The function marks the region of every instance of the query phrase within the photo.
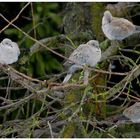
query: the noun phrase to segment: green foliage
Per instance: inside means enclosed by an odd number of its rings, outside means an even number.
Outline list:
[[[105,51],[110,45],[109,40],[107,38],[106,40],[101,42],[100,45],[101,50],[102,48],[102,51]]]
[[[34,37],[37,39],[47,38],[49,36],[59,35],[58,29],[61,23],[62,19],[58,12],[60,8],[60,4],[58,3],[33,3],[33,13],[31,12],[31,8],[28,12],[28,16],[30,17],[31,21],[24,25],[21,29],[25,32]],[[52,71],[57,70],[57,72],[61,71],[62,70],[62,66],[59,61],[48,52],[47,51],[43,53],[37,53],[35,54],[31,57],[30,58],[28,54],[26,54],[28,59],[29,60],[25,62],[31,62],[29,63],[28,64],[28,68],[26,68],[25,72],[33,76],[43,76],[49,73],[52,73]],[[21,32],[14,28],[9,28],[4,31],[5,36],[6,35],[11,37],[9,38],[17,38],[17,40],[19,43],[19,45],[20,49],[24,49],[29,48],[35,43],[28,38]],[[21,3],[21,8],[23,7],[23,3]],[[35,24],[35,25],[33,24],[34,22]],[[35,31],[36,35],[34,33]]]
[[[34,13],[34,18],[36,25],[39,24],[40,24],[36,29],[37,35],[39,35],[39,38],[42,38],[46,36],[52,36],[58,34],[58,30],[57,32],[58,27],[60,24],[62,19],[61,18],[58,14],[55,13],[58,11],[58,10],[60,6],[58,3],[33,3]],[[30,16],[32,16],[31,12],[30,11]]]
[[[63,75],[62,73],[63,69],[63,59],[44,48],[36,52],[31,55],[29,49],[36,43],[16,29],[11,26],[2,33],[6,36],[18,42],[21,52],[19,61],[12,66],[18,71],[27,74],[23,79],[23,83],[17,82],[20,78],[16,82],[11,80],[15,75],[10,75],[0,73],[0,101],[2,102],[0,105],[0,137],[24,137],[32,138],[30,137],[41,138],[43,137],[48,138],[52,137],[69,138],[93,138],[132,137],[140,137],[138,124],[117,123],[122,119],[116,117],[122,115],[122,111],[128,106],[131,101],[139,100],[138,90],[135,90],[140,84],[138,77],[135,81],[128,81],[131,77],[126,80],[127,87],[121,92],[121,97],[118,97],[115,101],[110,98],[108,92],[111,88],[115,96],[119,94],[114,92],[116,89],[115,85],[126,76],[111,74],[112,70],[108,64],[117,60],[120,64],[119,69],[128,67],[128,70],[123,70],[120,72],[126,72],[129,70],[133,70],[134,66],[139,65],[140,55],[139,50],[134,50],[137,46],[122,51],[130,51],[131,53],[130,57],[125,55],[125,53],[121,52],[121,46],[118,54],[116,54],[116,48],[113,49],[113,54],[118,55],[111,60],[111,56],[107,62],[100,63],[95,67],[106,71],[100,72],[96,72],[93,70],[90,74],[90,80],[87,86],[82,84],[83,76],[83,71],[81,72],[75,73],[68,84],[59,83],[57,80],[62,81]],[[25,9],[27,16],[21,15],[19,16],[28,22],[25,22],[21,25],[16,25],[22,30],[37,40],[46,39],[60,34],[60,26],[63,24],[70,36],[66,36],[63,42],[54,39],[43,44],[60,54],[64,54],[64,46],[66,51],[69,51],[69,45],[64,44],[69,44],[74,48],[78,47],[74,44],[79,44],[91,39],[93,39],[89,31],[83,28],[87,28],[87,26],[84,17],[84,6],[83,4],[69,3],[70,9],[75,11],[66,10],[66,15],[63,21],[62,20],[64,14],[63,11],[62,3],[42,3],[41,2],[29,4],[28,9]],[[94,33],[97,39],[101,41],[100,46],[103,52],[110,46],[110,42],[107,38],[106,41],[101,31],[101,20],[102,16],[101,11],[104,11],[105,3],[93,3],[91,7],[93,22]],[[114,79],[120,78],[118,81],[112,82],[110,78]],[[26,3],[20,3],[21,10]],[[136,54],[135,59],[131,58],[132,53]],[[25,78],[29,79],[27,83],[24,82]],[[21,22],[19,17],[16,21]],[[37,79],[43,80],[38,83]],[[6,106],[6,110],[2,108]],[[84,30],[81,30],[81,26]],[[133,96],[133,91],[135,96]],[[116,76],[115,78],[111,77]]]
[[[133,124],[129,123],[131,124],[120,125],[122,124],[118,125],[118,127],[117,128],[113,128],[109,130],[109,133],[116,137],[123,138],[139,138],[140,137],[139,133],[139,129],[138,126],[139,128],[138,124]]]
[[[76,126],[75,122],[69,122],[64,128],[64,129],[61,135],[62,138],[72,138],[73,135],[75,130]]]
[[[60,72],[58,71],[62,71],[62,66],[58,60],[56,58],[52,57],[50,53],[48,52],[41,52],[43,53],[38,52],[36,53],[35,54],[31,56],[29,64],[29,72],[31,76],[32,74],[33,73],[38,76],[43,76],[49,73],[51,73],[49,74],[53,73],[53,71]]]

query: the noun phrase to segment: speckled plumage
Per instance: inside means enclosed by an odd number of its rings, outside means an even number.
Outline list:
[[[71,64],[71,68],[70,66],[68,73],[63,82],[63,83],[67,83],[70,78],[74,72],[78,69],[82,68],[82,66],[87,66],[94,67],[99,61],[101,57],[101,49],[99,47],[99,42],[95,40],[91,40],[85,44],[83,44],[79,45],[79,47],[73,51],[74,52],[70,55],[69,59],[73,61],[73,63],[69,61],[65,62]]]

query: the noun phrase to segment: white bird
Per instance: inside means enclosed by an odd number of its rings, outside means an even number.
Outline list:
[[[109,40],[118,40],[120,41],[126,38],[135,33],[136,33],[140,32],[140,26],[137,26],[135,25],[131,22],[126,19],[123,18],[113,17],[111,13],[109,12],[111,11],[106,11],[105,10],[104,15],[102,19],[102,29],[104,33]]]
[[[93,67],[100,61],[101,55],[101,50],[99,46],[99,42],[95,40],[91,40],[89,41],[85,44],[81,44],[77,49],[73,51],[69,58],[72,62],[68,61],[63,65],[71,64],[71,65],[66,76],[63,81],[63,83],[67,83],[71,77],[74,72],[79,69],[83,68],[83,66],[88,66]],[[87,84],[88,82],[88,77],[89,73],[88,69],[85,69],[84,78],[85,76],[84,83]]]
[[[20,56],[20,51],[18,46],[17,43],[11,41],[10,39],[6,38],[0,43],[0,63],[3,64],[11,64],[17,61],[18,59],[19,54]]]

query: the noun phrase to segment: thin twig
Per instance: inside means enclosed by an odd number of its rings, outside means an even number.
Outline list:
[[[139,65],[135,67],[132,71],[130,71],[126,77],[121,81],[105,93],[109,96],[105,97],[108,99],[112,97],[118,92],[122,89],[127,81],[130,82],[136,78],[140,75],[140,63]],[[131,74],[131,78],[130,76]]]
[[[98,120],[97,122],[93,122],[89,120],[82,120],[82,122],[84,122],[88,123],[94,127],[95,128],[101,131],[102,132],[106,133],[109,137],[114,138],[115,138],[115,137],[105,130],[97,126],[96,124],[98,124]]]
[[[48,120],[47,124],[48,124],[51,136],[51,138],[54,138],[52,130],[52,127],[50,123],[49,122]]]
[[[57,52],[53,50],[45,45],[41,43],[37,40],[29,35],[21,29],[12,23],[8,20],[1,14],[0,15],[6,22],[7,22],[11,25],[15,27],[15,28],[24,34],[24,35],[28,37],[33,41],[37,43],[51,52],[61,57],[62,58],[63,58],[71,62],[73,62],[73,61],[64,56]]]
[[[84,103],[85,98],[87,94],[87,89],[85,89],[83,96],[81,100],[80,104],[76,110],[77,111],[74,111],[72,115],[68,118],[68,121],[71,121],[74,116],[77,115],[77,114],[80,110],[82,106]]]
[[[36,27],[35,26],[35,19],[33,7],[33,3],[31,1],[30,5],[31,3],[31,10],[33,22],[33,27]],[[36,33],[36,29],[34,28],[33,28],[34,34],[34,38],[37,39]]]
[[[39,44],[41,46],[45,48],[51,52],[69,61],[75,63],[75,62],[66,57],[55,51],[51,49],[45,45],[43,44],[39,41],[29,35],[22,30],[18,27],[12,23],[8,22],[10,21],[8,20],[1,14],[0,15],[3,19],[9,23],[21,32],[32,40]],[[89,70],[93,70],[97,72],[109,74],[120,75],[126,75],[126,73],[112,73],[114,72],[111,73],[107,71],[99,70],[97,70],[93,68],[88,68]],[[104,57],[100,60],[102,61],[106,59],[106,56],[104,59]],[[81,64],[76,63],[76,64],[81,65]],[[104,54],[103,56],[105,56]]]
[[[14,19],[10,22],[1,30],[0,29],[0,33],[1,33],[6,29],[14,22],[18,19],[21,14],[30,3],[29,1],[21,10]]]
[[[9,71],[13,70],[11,71],[19,75],[24,78],[29,80],[30,81],[41,83],[43,82],[43,81],[36,79],[30,77],[24,74],[19,72],[13,68],[11,66],[7,65],[8,68],[6,69]]]
[[[36,94],[33,93],[23,99],[20,99],[20,101],[13,103],[3,106],[0,107],[0,111],[6,109],[12,108],[13,107],[17,107],[22,104],[27,102]]]

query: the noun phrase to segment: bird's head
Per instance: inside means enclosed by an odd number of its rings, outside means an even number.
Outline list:
[[[92,46],[96,48],[99,48],[99,42],[96,40],[91,40],[87,42],[87,44]]]
[[[112,19],[112,13],[111,15],[110,10],[109,12],[108,10],[104,12],[104,17],[103,18],[105,23],[104,24],[110,23]]]
[[[1,42],[3,45],[7,45],[12,47],[12,41],[10,39],[6,38]]]

